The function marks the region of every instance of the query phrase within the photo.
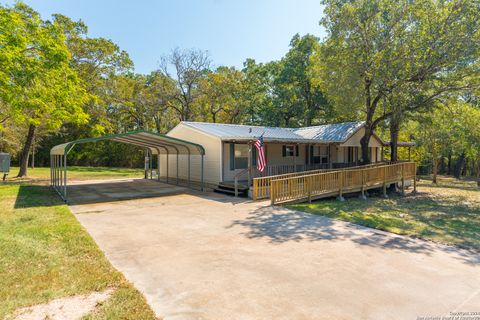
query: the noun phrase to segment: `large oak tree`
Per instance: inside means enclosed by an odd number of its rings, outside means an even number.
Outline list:
[[[319,57],[319,73],[329,98],[340,108],[356,111],[357,115],[365,120],[365,133],[361,140],[363,162],[369,163],[368,144],[376,126],[396,113],[404,111],[415,111],[430,105],[431,100],[436,99],[453,91],[461,90],[472,86],[471,82],[478,73],[478,65],[480,42],[480,20],[478,16],[480,5],[478,1],[458,0],[443,1],[435,0],[415,0],[411,1],[381,0],[368,1],[360,0],[345,1],[341,0],[324,0],[325,8],[325,17],[321,22],[328,34]],[[408,103],[402,106],[400,111],[394,108],[385,112],[379,109],[380,101],[394,93],[406,92],[413,93],[414,99],[404,99]]]

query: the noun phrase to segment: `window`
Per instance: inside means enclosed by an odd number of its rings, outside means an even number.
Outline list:
[[[240,144],[230,143],[230,170],[241,169],[246,169],[248,166],[248,145],[246,144]]]
[[[282,156],[285,157],[289,157],[294,156],[294,151],[297,158],[299,155],[299,150],[298,145],[294,146],[295,145],[283,145],[282,148]]]
[[[355,161],[354,157],[354,153],[355,149],[354,147],[348,147],[347,150],[347,162],[350,163],[354,162]]]
[[[328,146],[314,146],[313,149],[313,164],[324,164],[328,163]]]

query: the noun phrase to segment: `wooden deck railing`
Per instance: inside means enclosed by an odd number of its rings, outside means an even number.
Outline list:
[[[337,168],[333,169],[321,169],[305,171],[291,173],[287,173],[278,175],[272,175],[261,177],[257,177],[253,179],[253,183],[252,198],[254,200],[265,199],[270,197],[270,185],[272,180],[301,176],[329,172],[345,170],[354,170],[360,168],[365,168],[381,166],[387,164],[384,162],[380,163],[376,163],[362,166],[348,167],[340,169]]]
[[[369,189],[382,187],[385,193],[387,185],[393,183],[401,182],[402,191],[404,192],[405,180],[413,180],[414,190],[416,190],[416,165],[413,161],[395,164],[364,168],[307,174],[296,176],[274,179],[270,181],[270,197],[272,205],[280,203],[309,201],[323,197],[336,196],[343,197],[344,194],[351,192],[361,192],[364,196],[364,192]]]

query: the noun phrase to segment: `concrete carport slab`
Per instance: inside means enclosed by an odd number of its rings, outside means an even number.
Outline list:
[[[480,254],[438,244],[399,236],[322,217],[271,206],[264,202],[256,203],[217,194],[189,191],[141,199],[80,204],[70,207],[82,225],[86,228],[115,267],[123,273],[143,293],[158,316],[163,319],[289,319],[416,319],[420,317],[448,316],[451,311],[480,311]]]
[[[69,188],[69,202],[71,205],[88,204],[95,204],[107,202],[122,201],[126,200],[148,198],[174,194],[182,192],[186,192],[187,188],[159,182],[154,180],[144,179],[119,179],[115,180],[101,180],[79,181],[71,181]]]

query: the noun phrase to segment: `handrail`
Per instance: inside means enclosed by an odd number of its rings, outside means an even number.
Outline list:
[[[363,168],[359,168],[352,170],[341,170],[312,174],[306,174],[299,176],[280,178],[271,180],[270,191],[270,197],[272,205],[279,203],[283,203],[295,201],[310,201],[314,198],[319,198],[331,196],[338,196],[339,200],[343,199],[343,194],[351,192],[361,192],[361,197],[366,198],[365,190],[383,187],[384,195],[386,192],[386,185],[392,183],[397,183],[401,182],[401,190],[403,194],[405,184],[405,180],[413,180],[414,192],[416,191],[416,164],[413,162],[401,162],[401,163]]]
[[[235,197],[238,197],[238,178],[244,174],[246,173],[244,172],[249,172],[250,168],[246,168],[238,173],[234,176],[234,183]]]
[[[257,177],[253,178],[253,189],[252,196],[253,200],[263,199],[269,197],[269,192],[270,184],[271,180],[276,179],[293,177],[319,173],[332,172],[347,170],[353,170],[361,168],[365,168],[382,166],[390,162],[381,162],[367,165],[356,166],[352,167],[325,169],[320,169],[289,173],[284,174],[267,176],[263,177]]]

